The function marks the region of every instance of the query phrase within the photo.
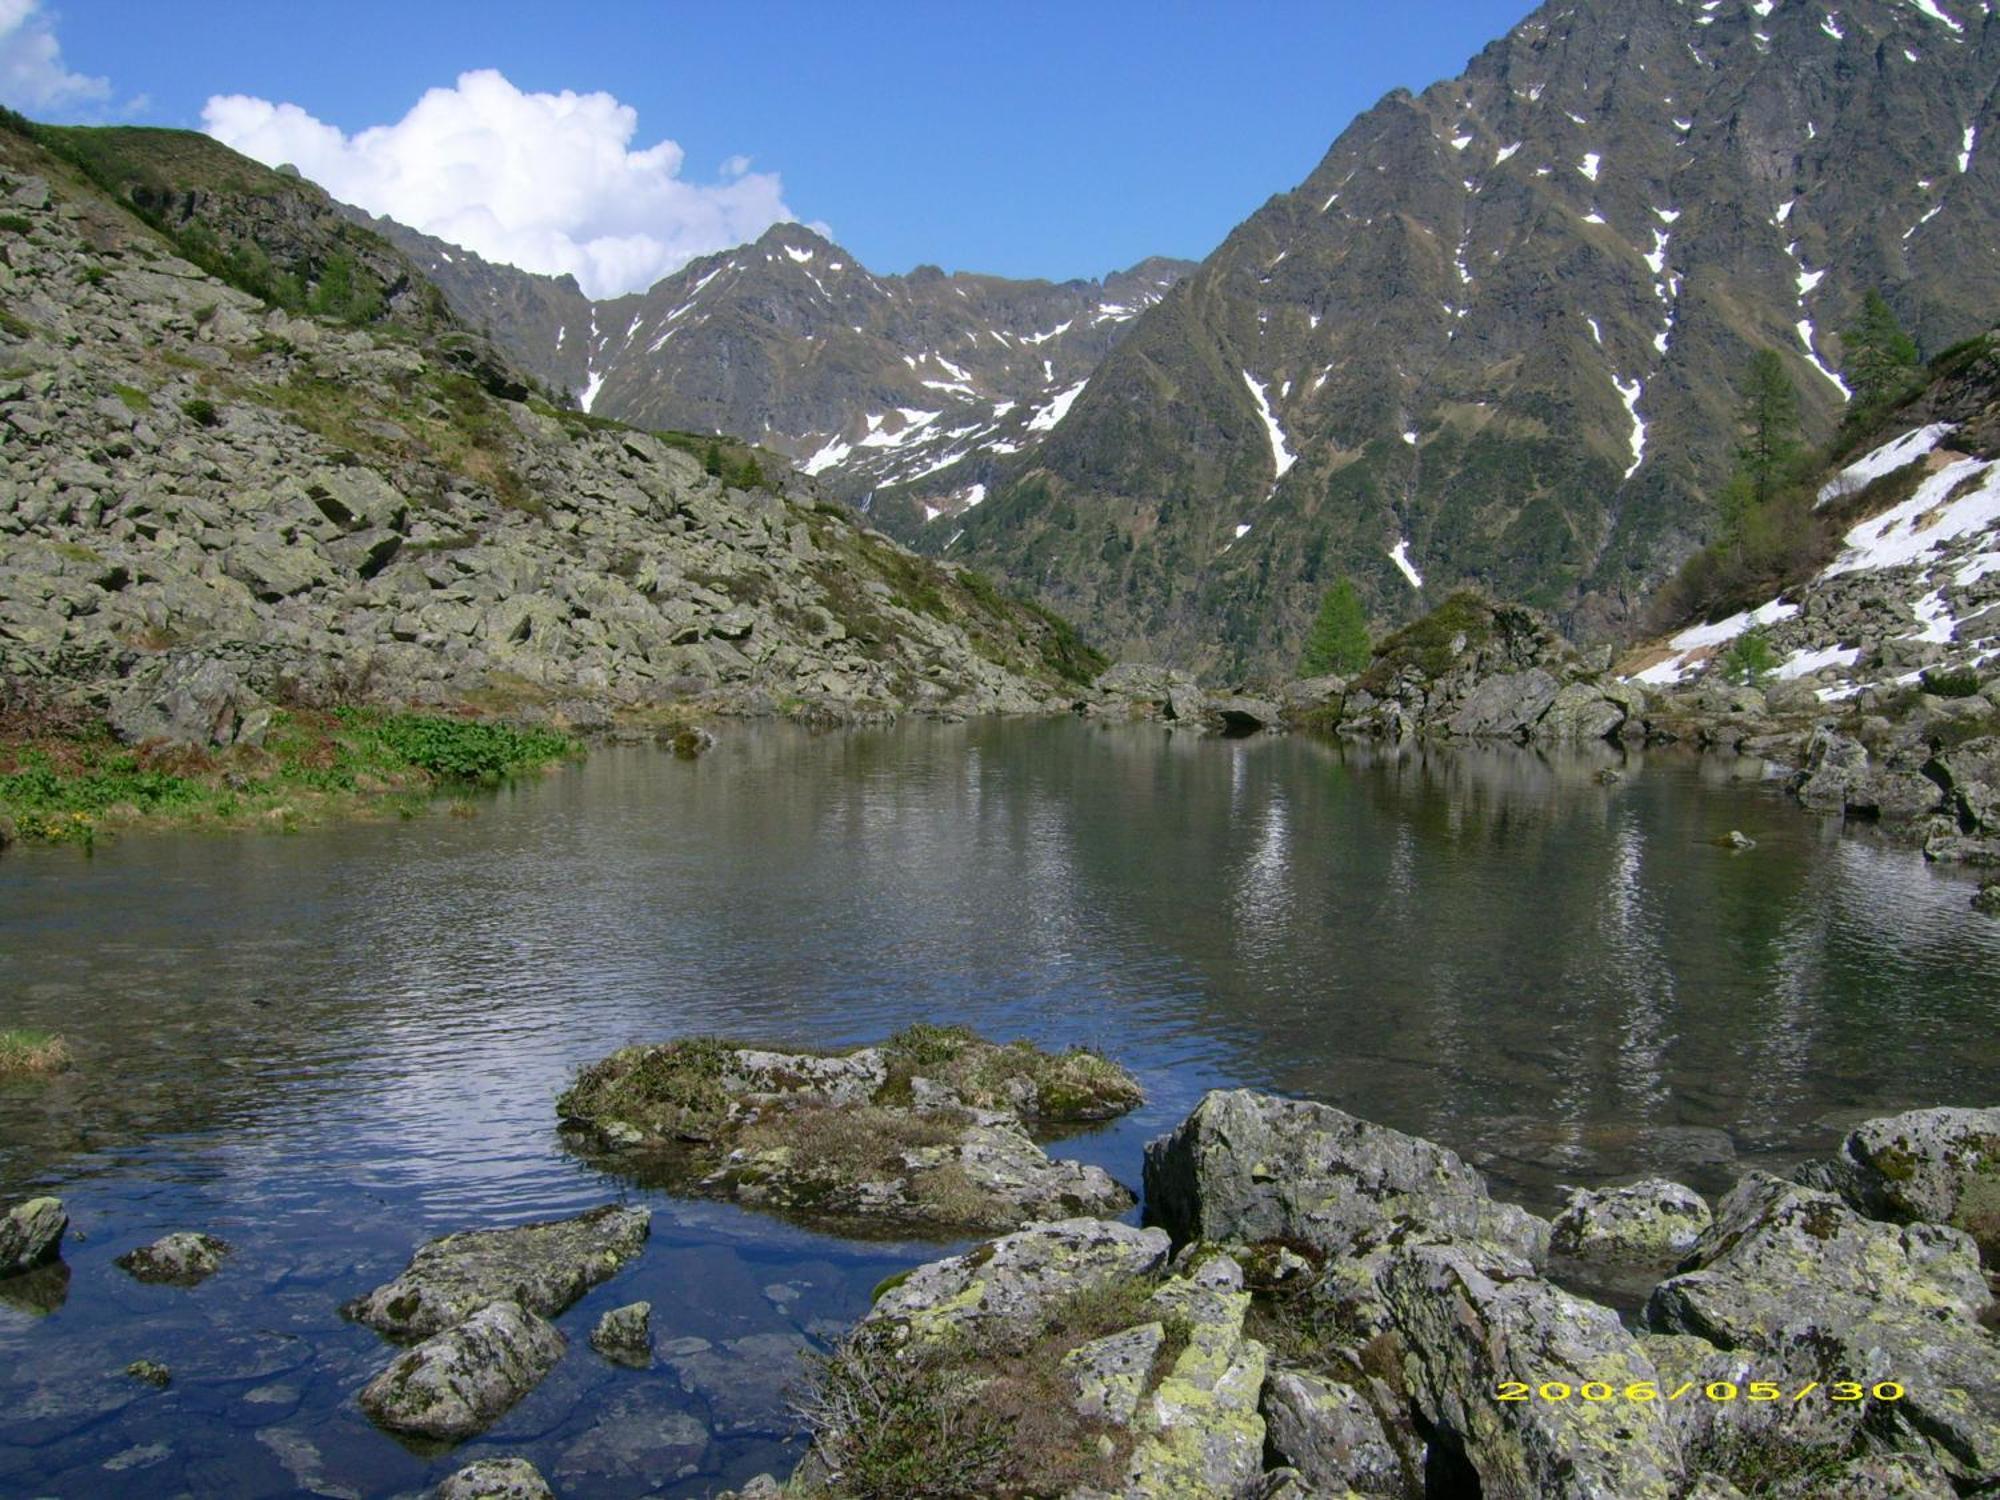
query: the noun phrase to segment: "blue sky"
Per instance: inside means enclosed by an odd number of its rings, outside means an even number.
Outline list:
[[[34,103],[10,68],[18,105],[39,116],[201,127],[210,96],[231,94],[298,108],[281,119],[240,107],[218,131],[242,149],[305,157],[304,136],[325,144],[322,172],[381,210],[423,214],[521,258],[551,257],[607,284],[786,214],[825,225],[871,269],[900,272],[919,262],[1012,275],[1096,275],[1156,252],[1199,258],[1264,199],[1300,181],[1352,117],[1390,89],[1446,78],[1530,10],[1529,0],[1431,0],[1420,7],[1374,3],[1050,4],[599,3],[578,5],[284,0],[41,0],[24,24],[60,45],[60,67],[83,84]],[[634,187],[613,173],[569,207],[568,248],[546,241],[546,224],[490,223],[478,198],[498,199],[491,183],[435,204],[413,182],[471,108],[441,111],[427,131],[376,142],[365,158],[334,135],[402,121],[423,94],[476,69],[496,70],[519,94],[602,91],[637,113],[630,150],[674,140],[685,157]],[[503,92],[476,112],[509,162],[506,133],[547,134],[525,102]],[[528,171],[548,172],[556,197],[577,171],[551,156]],[[664,229],[642,220],[694,216]]]

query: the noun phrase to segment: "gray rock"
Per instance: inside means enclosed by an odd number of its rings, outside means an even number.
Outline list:
[[[1156,1272],[1165,1266],[1171,1246],[1165,1232],[1094,1219],[1081,1218],[1035,1225],[998,1238],[965,1254],[919,1267],[902,1282],[884,1292],[862,1322],[862,1327],[896,1321],[918,1338],[997,1327],[1031,1327],[1059,1299],[1096,1286]]]
[[[402,1354],[361,1391],[361,1409],[381,1426],[400,1433],[443,1440],[460,1440],[480,1433],[538,1383],[561,1358],[565,1342],[559,1330],[513,1301],[496,1301]]]
[[[1228,695],[1209,699],[1203,713],[1224,734],[1241,735],[1278,728],[1283,712],[1277,703],[1242,695]]]
[[[1649,1178],[1630,1185],[1599,1191],[1578,1188],[1569,1193],[1564,1210],[1554,1221],[1551,1248],[1559,1253],[1582,1258],[1670,1262],[1689,1252],[1713,1218],[1707,1202],[1691,1189],[1666,1179]]]
[[[2000,882],[1988,882],[1980,887],[1973,897],[1971,904],[1975,910],[1990,916],[2000,916]]]
[[[112,701],[105,716],[119,739],[132,744],[155,740],[205,747],[232,743],[241,718],[262,708],[261,698],[247,687],[236,671],[216,658],[190,653],[169,657],[155,679],[128,687]]]
[[[1179,1127],[1145,1147],[1145,1182],[1148,1211],[1181,1243],[1190,1241],[1247,1242],[1276,1239],[1302,1240],[1338,1257],[1393,1230],[1405,1238],[1415,1234],[1489,1241],[1539,1262],[1547,1251],[1549,1225],[1522,1210],[1490,1199],[1480,1174],[1443,1146],[1358,1119],[1330,1106],[1237,1090],[1211,1092]]]
[[[605,1311],[589,1336],[592,1347],[605,1356],[621,1363],[643,1366],[650,1364],[652,1352],[650,1321],[651,1304],[645,1300]]]
[[[214,1236],[199,1232],[174,1232],[119,1257],[115,1263],[139,1281],[187,1286],[197,1285],[215,1273],[233,1249],[228,1243]]]
[[[1250,1294],[1243,1290],[1243,1268],[1223,1255],[1205,1262],[1190,1275],[1168,1279],[1153,1293],[1148,1306],[1188,1330],[1188,1342],[1159,1383],[1133,1413],[1132,1430],[1136,1438],[1125,1472],[1124,1495],[1131,1497],[1237,1496],[1256,1483],[1264,1463],[1264,1419],[1257,1408],[1265,1373],[1265,1346],[1244,1334],[1244,1320],[1250,1310]]]
[[[552,1492],[540,1473],[525,1458],[482,1459],[457,1471],[445,1479],[434,1492],[432,1500],[554,1500]]]
[[[1455,735],[1474,738],[1523,738],[1555,702],[1560,688],[1556,678],[1539,666],[1524,672],[1495,675],[1481,679],[1457,710],[1445,722],[1446,730]]]
[[[1681,1474],[1680,1449],[1662,1402],[1496,1400],[1503,1382],[1522,1382],[1532,1391],[1553,1380],[1579,1389],[1587,1382],[1604,1382],[1621,1391],[1627,1383],[1656,1380],[1658,1371],[1611,1310],[1573,1296],[1536,1277],[1529,1263],[1489,1247],[1418,1245],[1394,1251],[1382,1284],[1403,1347],[1412,1397],[1442,1441],[1459,1445],[1488,1496],[1584,1500],[1673,1500]]]
[[[56,1259],[69,1221],[60,1199],[41,1196],[18,1204],[0,1216],[0,1277],[25,1272]]]
[[[1827,1184],[1863,1214],[1895,1223],[1924,1222],[1954,1226],[1972,1235],[1990,1264],[2000,1265],[2000,1109],[1934,1108],[1865,1121],[1848,1134],[1826,1177]]]
[[[1942,784],[1952,807],[1972,830],[1989,834],[2000,834],[2000,736],[1988,735],[1969,741],[1937,756],[1928,768]]]
[[[1150,1378],[1154,1361],[1166,1336],[1162,1323],[1151,1322],[1087,1342],[1062,1357],[1061,1374],[1069,1384],[1072,1403],[1083,1416],[1104,1420],[1118,1427],[1129,1425]]]
[[[1277,1369],[1266,1380],[1261,1409],[1265,1419],[1270,1448],[1310,1490],[1396,1496],[1403,1493],[1406,1482],[1401,1460],[1372,1405],[1354,1388],[1340,1382],[1297,1371]]]
[[[606,1205],[571,1218],[495,1230],[460,1232],[421,1245],[402,1275],[343,1307],[342,1314],[395,1338],[423,1337],[448,1329],[489,1304],[510,1300],[542,1316],[555,1316],[640,1253],[650,1229],[650,1210],[637,1206]]]
[[[1616,738],[1628,721],[1644,714],[1645,690],[1628,683],[1576,681],[1562,686],[1540,719],[1532,725],[1533,739],[1561,743],[1578,743]]]
[[[1822,727],[1815,730],[1807,746],[1805,763],[1793,788],[1797,797],[1808,808],[1825,811],[1840,811],[1846,807],[1850,792],[1870,774],[1868,751],[1860,743],[1830,728]]]
[[[1683,1272],[1657,1287],[1646,1305],[1646,1322],[1655,1331],[1694,1334],[1719,1347],[1755,1354],[1786,1368],[1816,1363],[1823,1380],[1898,1381],[1906,1390],[1903,1400],[1873,1403],[1868,1419],[1877,1435],[1895,1447],[1924,1452],[1962,1481],[2000,1471],[2000,1344],[1978,1321],[1992,1301],[1971,1239],[1958,1230],[1924,1223],[1898,1228],[1862,1218],[1838,1197],[1752,1172],[1723,1201]]]

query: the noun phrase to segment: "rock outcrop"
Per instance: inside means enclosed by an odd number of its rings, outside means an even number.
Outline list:
[[[1810,1169],[1805,1180],[1838,1192],[1862,1214],[1888,1222],[1946,1224],[1971,1234],[1988,1266],[2000,1266],[2000,1109],[1941,1108],[1916,1111],[1863,1123],[1847,1136],[1836,1159],[1826,1167]]]
[[[232,1248],[226,1241],[207,1233],[182,1231],[170,1234],[118,1257],[116,1264],[138,1281],[191,1287],[200,1283],[219,1270]]]
[[[587,1069],[556,1104],[569,1140],[612,1166],[656,1183],[811,1220],[898,1226],[922,1233],[1007,1229],[1037,1219],[1124,1211],[1132,1196],[1098,1167],[1048,1158],[1026,1127],[1062,1128],[1112,1117],[1140,1102],[1138,1085],[1124,1070],[1086,1050],[1051,1055],[1022,1042],[1001,1048],[958,1028],[914,1027],[882,1045],[838,1054],[778,1051],[699,1040],[625,1049]]]

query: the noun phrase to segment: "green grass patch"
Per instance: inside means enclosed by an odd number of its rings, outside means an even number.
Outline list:
[[[64,1039],[56,1034],[33,1028],[0,1028],[0,1079],[34,1078],[50,1076],[70,1067],[71,1057]]]

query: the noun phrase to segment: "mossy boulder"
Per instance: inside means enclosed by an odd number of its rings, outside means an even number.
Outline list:
[[[52,1197],[40,1197],[18,1204],[0,1216],[0,1278],[26,1272],[57,1258],[69,1220],[60,1200]]]
[[[1605,1190],[1573,1189],[1553,1225],[1552,1250],[1578,1259],[1670,1264],[1692,1249],[1713,1218],[1708,1203],[1690,1188],[1664,1179],[1653,1178]]]
[[[521,1458],[482,1459],[457,1471],[441,1483],[433,1495],[433,1500],[552,1500],[552,1493],[546,1482],[532,1464]]]
[[[410,1436],[455,1442],[483,1431],[539,1382],[560,1360],[566,1341],[554,1326],[510,1300],[488,1304],[462,1322],[404,1352],[362,1390],[359,1400],[364,1411],[382,1427]]]
[[[138,1281],[189,1287],[196,1285],[215,1273],[233,1249],[227,1242],[215,1236],[199,1232],[175,1232],[118,1257],[115,1263]]]
[[[1099,1168],[1050,1159],[1032,1136],[1114,1117],[1141,1102],[1138,1085],[1124,1069],[1085,1049],[1053,1054],[1023,1042],[998,1045],[957,1027],[916,1026],[878,1045],[841,1052],[774,1050],[703,1038],[626,1048],[587,1068],[556,1103],[568,1141],[649,1182],[681,1192],[723,1198],[809,1220],[916,1233],[1005,1230],[1036,1219],[1123,1212],[1133,1197]]]

